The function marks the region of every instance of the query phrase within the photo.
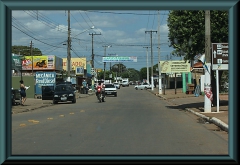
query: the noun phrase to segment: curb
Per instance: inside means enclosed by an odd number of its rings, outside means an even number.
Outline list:
[[[185,109],[190,112],[191,112],[196,115],[208,121],[209,122],[214,124],[219,127],[223,130],[227,132],[228,132],[228,125],[217,118],[213,117],[211,118],[199,113],[192,110],[188,108]]]

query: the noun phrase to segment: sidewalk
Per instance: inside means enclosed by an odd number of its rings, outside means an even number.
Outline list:
[[[158,97],[165,100],[170,103],[169,109],[170,108],[172,108],[186,110],[193,113],[209,122],[213,123],[218,126],[224,130],[228,132],[228,95],[226,94],[220,94],[219,97],[219,112],[217,112],[217,107],[211,107],[211,112],[209,113],[204,112],[204,97],[205,96],[201,95],[197,97],[193,94],[186,94],[182,92],[182,89],[177,89],[175,95],[175,89],[165,89],[165,95],[163,90],[161,95],[158,95],[159,91],[158,87],[153,89],[153,92],[150,88],[148,91],[152,93]]]
[[[53,106],[52,100],[46,100],[31,98],[27,98],[27,99],[24,106],[20,105],[13,105],[12,108],[12,114],[15,114],[29,111],[45,107]],[[93,93],[85,94],[83,94],[77,93],[76,98],[79,99],[93,95]]]

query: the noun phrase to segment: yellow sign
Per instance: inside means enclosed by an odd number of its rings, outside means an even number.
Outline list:
[[[76,70],[76,67],[81,67],[79,66],[84,67],[85,70],[86,68],[86,58],[71,58],[71,61],[72,65],[71,66],[72,70]],[[63,69],[66,70],[67,70],[67,58],[62,58],[63,60]]]
[[[189,61],[160,61],[161,74],[162,73],[177,73],[190,72],[190,65]]]

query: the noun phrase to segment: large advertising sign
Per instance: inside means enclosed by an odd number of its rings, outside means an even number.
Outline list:
[[[128,57],[124,57],[126,56],[122,57],[114,56],[115,57],[109,56],[107,57],[102,57],[102,62],[137,62],[137,57],[132,57],[134,56]]]
[[[212,69],[215,70],[228,70],[228,43],[212,43]]]
[[[76,70],[76,67],[84,67],[85,70],[86,68],[86,58],[71,58],[71,66],[72,70]],[[66,70],[67,70],[67,58],[62,58],[63,62],[63,69]]]
[[[41,95],[42,93],[42,86],[55,86],[56,82],[56,72],[36,72],[35,77],[35,93]]]
[[[62,59],[59,58],[54,56],[55,55],[49,55],[45,56],[24,56],[23,60],[22,61],[22,69],[25,70],[57,70],[61,70]]]
[[[162,73],[179,73],[190,72],[190,65],[189,61],[160,61],[161,74]]]

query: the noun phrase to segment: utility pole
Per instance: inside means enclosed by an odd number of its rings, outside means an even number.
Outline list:
[[[153,87],[154,86],[153,83],[153,57],[152,44],[152,33],[155,32],[157,33],[157,31],[151,31],[153,30],[149,31],[145,31],[145,33],[150,32],[151,44],[151,80],[152,92],[154,90]]]
[[[159,82],[158,80],[159,86],[158,85],[159,88],[159,95],[162,94],[162,79],[161,75],[160,60],[160,13],[158,10],[158,66],[159,76],[158,74],[159,78]]]
[[[30,53],[32,60],[31,59],[32,63],[32,76],[33,74],[33,57],[32,48],[33,44],[31,40],[30,45]]]
[[[69,81],[70,81],[70,77],[71,63],[71,51],[70,53],[71,48],[71,44],[70,31],[70,10],[68,10],[68,38],[67,45],[68,43],[67,47],[68,45],[67,50],[67,76]]]
[[[106,49],[107,47],[111,47],[111,45],[106,45],[102,46],[104,47],[104,57],[106,57]],[[106,62],[104,62],[104,81],[105,79],[105,72],[106,66]]]
[[[210,49],[211,39],[210,34],[211,36],[210,19],[210,10],[205,10],[205,56],[206,66],[208,69],[209,70],[205,69],[205,81],[204,88],[208,91],[212,93],[211,84],[211,58]],[[205,93],[204,100],[204,112],[211,112],[211,108],[212,100],[209,99]]]
[[[149,83],[149,73],[148,60],[148,48],[150,47],[144,47],[142,48],[147,48],[147,54],[146,58],[147,64],[147,83]]]
[[[93,36],[96,35],[101,35],[101,33],[99,34],[93,33],[88,34],[91,35],[92,35],[92,68],[94,68],[94,54],[93,41]]]

